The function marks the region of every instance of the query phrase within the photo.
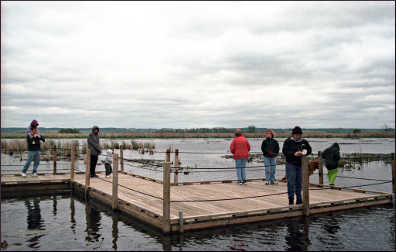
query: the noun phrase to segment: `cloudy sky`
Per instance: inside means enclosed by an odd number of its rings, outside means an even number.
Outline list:
[[[254,125],[258,127],[289,128],[298,125],[307,128],[347,127],[370,128],[395,127],[395,1],[352,2],[103,2],[1,2],[1,127],[26,127],[32,119],[37,119],[42,127],[90,127],[94,124],[105,127],[148,128],[243,127]]]

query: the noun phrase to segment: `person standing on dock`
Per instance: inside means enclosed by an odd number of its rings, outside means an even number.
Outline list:
[[[265,176],[267,181],[266,184],[274,184],[275,182],[275,173],[277,156],[279,152],[279,145],[278,141],[274,139],[275,133],[273,130],[269,129],[265,131],[265,135],[266,137],[263,141],[261,147],[264,156]]]
[[[88,142],[88,148],[89,148],[91,152],[90,163],[90,177],[98,177],[95,172],[96,166],[98,159],[98,155],[102,154],[101,153],[101,147],[99,143],[99,128],[98,126],[94,126],[92,127],[92,131],[89,135],[87,140]]]
[[[302,178],[301,157],[304,155],[308,155],[312,153],[312,149],[307,140],[301,138],[303,133],[301,128],[299,126],[295,126],[292,131],[292,136],[286,139],[283,145],[282,151],[285,156],[286,160],[286,172],[288,193],[289,205],[294,205],[294,193],[297,199],[296,204],[302,204],[302,198],[301,194],[302,186]]]
[[[334,183],[338,172],[338,162],[340,159],[340,148],[338,143],[335,143],[323,151],[322,156],[322,157],[325,161],[325,164],[328,171],[328,177],[329,185],[334,187]]]
[[[37,171],[40,161],[40,141],[46,142],[45,141],[44,137],[38,134],[37,124],[36,126],[32,127],[31,132],[31,133],[26,135],[28,151],[28,157],[23,169],[21,173],[21,176],[26,177],[26,173],[32,161],[34,160],[33,169],[33,176],[37,176]]]
[[[238,183],[242,185],[246,183],[246,176],[245,169],[247,160],[249,156],[250,146],[250,145],[247,139],[243,136],[242,135],[242,131],[238,128],[235,132],[235,136],[236,136],[233,140],[230,146],[230,150],[233,155],[233,159],[235,160]]]

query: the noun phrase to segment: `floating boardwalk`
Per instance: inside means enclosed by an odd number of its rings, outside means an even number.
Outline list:
[[[21,195],[54,194],[72,192],[87,200],[97,200],[110,207],[114,210],[118,210],[161,229],[165,233],[207,228],[244,223],[277,219],[329,212],[362,207],[392,203],[392,197],[396,191],[394,159],[392,163],[392,181],[386,181],[382,183],[392,182],[393,193],[378,192],[358,189],[323,186],[323,162],[320,160],[319,173],[319,185],[309,184],[309,173],[307,157],[302,157],[303,197],[304,204],[288,206],[287,184],[279,181],[274,185],[266,185],[264,179],[248,179],[246,185],[240,185],[234,180],[208,181],[178,183],[179,162],[177,149],[175,153],[175,167],[170,168],[170,149],[168,149],[163,169],[163,180],[159,180],[124,172],[122,148],[120,154],[120,162],[121,170],[118,169],[119,162],[117,154],[113,154],[113,174],[107,178],[103,172],[98,172],[99,178],[90,178],[89,169],[84,172],[74,172],[74,153],[72,155],[70,174],[60,174],[56,172],[56,162],[54,162],[54,170],[52,175],[41,174],[37,177],[25,177],[10,175],[1,175],[1,198],[8,198]],[[87,150],[86,167],[90,167],[90,151]],[[170,177],[172,172],[174,176],[172,185]]]
[[[287,184],[280,182],[276,185],[266,185],[262,179],[252,179],[245,185],[240,185],[233,181],[201,182],[182,184],[170,188],[170,206],[169,231],[174,232],[243,223],[277,219],[304,215],[303,205],[289,207],[287,195]],[[163,205],[163,184],[139,176],[118,172],[118,204],[117,209],[151,224],[156,227],[164,230]],[[351,189],[323,188],[310,184],[310,214],[321,213],[354,208],[392,203],[392,194]],[[84,197],[85,190],[85,174],[76,174],[73,181],[70,180],[70,174],[65,175],[48,175],[36,177],[2,176],[1,180],[2,192],[2,197],[12,197],[17,192],[23,193],[25,189],[47,192],[52,189],[57,192],[72,191]],[[89,189],[87,193],[89,199],[98,200],[111,207],[113,203],[113,190],[112,177],[106,178],[103,173],[99,173],[99,178],[91,179]],[[180,212],[184,213],[182,219],[178,218]]]

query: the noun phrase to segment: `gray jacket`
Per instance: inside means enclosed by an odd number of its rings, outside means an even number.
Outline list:
[[[91,155],[98,156],[101,152],[101,147],[99,143],[99,135],[95,135],[93,132],[89,134],[88,139],[88,147],[91,151]]]

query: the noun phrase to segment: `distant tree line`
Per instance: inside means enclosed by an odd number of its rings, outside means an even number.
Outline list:
[[[63,128],[61,129],[57,132],[62,133],[80,133],[80,132],[79,130],[74,128],[75,129],[71,128]]]

